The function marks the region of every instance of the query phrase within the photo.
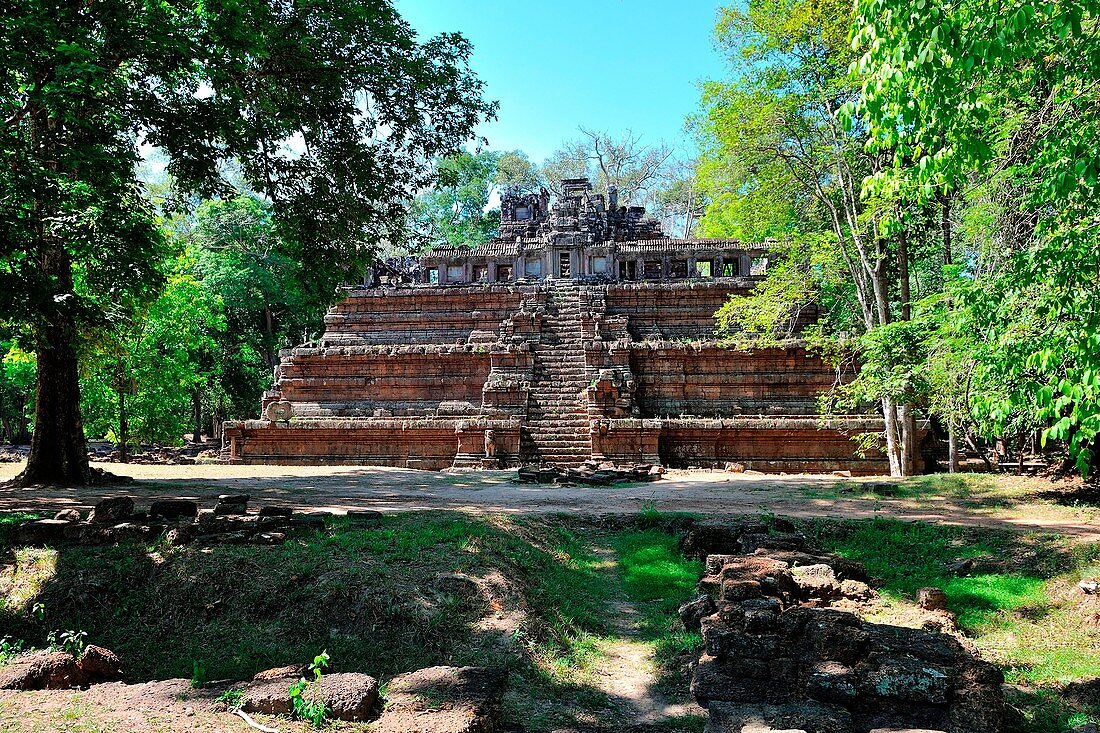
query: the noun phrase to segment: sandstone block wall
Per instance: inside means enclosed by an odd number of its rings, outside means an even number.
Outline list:
[[[396,416],[433,414],[442,400],[467,401],[479,406],[482,401],[482,392],[490,371],[490,355],[487,347],[462,345],[451,347],[335,347],[311,349],[297,349],[281,364],[279,386],[283,399],[294,403],[294,413],[300,417],[338,417],[371,416],[379,409]]]
[[[632,349],[630,364],[637,383],[636,398],[643,417],[682,416],[710,417],[744,415],[817,415],[817,396],[832,387],[835,380],[834,370],[800,345],[783,348],[761,349],[750,352],[719,348],[715,343],[693,345],[663,342],[641,345]]]
[[[477,286],[473,287],[400,289],[351,290],[346,299],[335,306],[325,317],[326,330],[324,343],[373,344],[432,344],[465,343],[478,332],[497,333],[503,320],[519,310],[526,289],[520,286]]]
[[[464,465],[481,465],[486,431],[492,431],[497,460],[485,462],[485,468],[515,466],[519,452],[520,423],[516,420],[496,420],[430,419],[424,418],[403,420],[386,419],[297,421],[292,425],[273,424],[266,421],[246,421],[226,424],[226,433],[236,460],[243,462],[291,464],[333,464],[376,465],[435,470],[450,468],[457,462]],[[460,445],[467,454],[460,456]]]

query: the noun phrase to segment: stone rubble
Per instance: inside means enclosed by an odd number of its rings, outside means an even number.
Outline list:
[[[577,468],[568,468],[548,465],[523,467],[518,470],[518,479],[520,483],[531,483],[569,485],[577,484],[597,486],[605,486],[620,483],[659,481],[665,472],[664,466],[653,464],[618,465],[606,462],[587,461]]]
[[[130,540],[153,541],[162,536],[168,545],[201,544],[277,544],[286,540],[289,532],[300,529],[324,529],[327,518],[336,516],[328,513],[297,513],[286,507],[260,506],[258,513],[248,513],[248,495],[222,495],[214,509],[200,509],[197,502],[177,499],[152,501],[148,511],[137,511],[132,497],[112,497],[100,501],[84,520],[77,509],[61,510],[51,519],[28,520],[18,525],[15,538],[23,544],[48,545],[61,543],[104,544]],[[381,525],[381,513],[370,510],[348,511],[349,521],[360,528],[375,528]]]
[[[999,733],[1005,725],[1001,670],[976,658],[957,638],[943,633],[865,622],[849,610],[874,595],[861,565],[832,556],[812,555],[796,532],[776,532],[777,526],[746,521],[732,524],[701,524],[689,531],[682,544],[688,554],[705,557],[705,574],[698,585],[702,595],[679,609],[686,625],[701,627],[705,649],[693,669],[691,693],[710,712],[707,733],[736,733],[786,730],[807,733],[872,733],[876,731],[920,731],[956,733]],[[926,589],[925,598],[933,616],[945,612],[944,598]]]
[[[0,670],[0,690],[26,690],[63,689],[87,686],[91,684],[121,680],[123,673],[120,659],[111,651],[95,645],[87,645],[79,657],[64,651],[39,650],[25,653],[16,657]]]

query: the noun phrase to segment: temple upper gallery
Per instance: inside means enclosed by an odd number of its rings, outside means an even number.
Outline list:
[[[730,239],[673,239],[639,206],[620,206],[615,191],[595,194],[586,179],[564,180],[562,194],[552,201],[548,193],[503,196],[499,236],[472,247],[437,247],[424,254],[412,269],[379,268],[366,285],[353,288],[326,315],[322,339],[282,352],[272,389],[264,395],[264,419],[225,423],[230,460],[242,462],[375,464],[429,469],[547,464],[572,467],[590,460],[709,467],[733,462],[763,472],[851,471],[857,475],[886,472],[885,459],[875,451],[859,452],[852,436],[883,430],[881,417],[857,414],[819,418],[818,396],[835,385],[837,372],[797,339],[780,347],[745,351],[725,347],[716,336],[715,313],[730,296],[749,293],[767,269],[768,243],[749,244]],[[814,308],[801,308],[802,325],[815,316]]]

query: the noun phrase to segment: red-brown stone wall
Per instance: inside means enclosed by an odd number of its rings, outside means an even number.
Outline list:
[[[812,415],[817,413],[817,396],[833,386],[835,374],[817,355],[808,352],[801,346],[755,350],[748,352],[708,345],[659,344],[651,346],[635,346],[631,355],[631,368],[637,384],[635,395],[643,417],[673,417],[684,415],[703,417],[746,415]]]
[[[283,399],[294,404],[295,416],[370,416],[376,408],[389,410],[395,414],[432,414],[442,401],[468,401],[477,406],[481,405],[483,387],[490,371],[490,356],[487,350],[459,349],[350,349],[298,349],[290,359],[283,362],[279,385]]]
[[[522,288],[504,286],[484,287],[349,291],[349,296],[334,307],[325,318],[326,328],[324,340],[329,343],[382,344],[435,344],[464,343],[477,331],[498,332],[502,321],[519,309],[523,293]]]

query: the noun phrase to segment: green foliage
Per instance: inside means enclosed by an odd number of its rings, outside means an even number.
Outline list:
[[[416,243],[447,244],[454,246],[474,246],[485,242],[495,236],[500,220],[499,210],[488,210],[489,199],[498,177],[498,166],[502,154],[485,150],[476,154],[461,152],[436,161],[435,168],[436,181],[432,188],[414,200],[409,219],[411,234]],[[508,160],[511,168],[505,175],[520,175],[521,181],[527,175],[522,170],[522,162],[513,154]]]
[[[322,651],[319,655],[315,656],[308,669],[313,679],[302,678],[290,686],[289,693],[295,717],[307,722],[314,727],[319,727],[324,723],[328,712],[325,704],[319,692],[324,668],[328,666],[329,658],[327,651]]]
[[[205,661],[201,659],[196,659],[192,661],[192,671],[190,679],[190,686],[195,689],[201,688],[208,681]]]
[[[47,636],[47,646],[50,650],[66,652],[76,657],[80,656],[86,647],[88,635],[86,631],[78,630],[71,630],[59,631],[55,630],[50,632]]]
[[[846,72],[851,53],[846,41],[852,11],[847,3],[788,0],[779,3],[751,2],[744,7],[722,7],[714,35],[730,64],[730,79],[704,83],[700,111],[691,122],[702,151],[697,172],[700,189],[711,199],[699,227],[703,236],[729,236],[757,242],[765,238],[834,230],[828,208],[844,182],[835,177],[835,154],[858,162],[861,142],[853,135],[836,145],[829,115],[858,91]]]
[[[33,415],[34,386],[37,372],[35,354],[25,351],[16,341],[0,339],[0,410],[0,439],[9,442],[26,442],[29,437],[28,429]]]
[[[232,711],[240,708],[244,693],[244,688],[231,688],[226,690],[216,698],[216,702],[224,704],[228,710]]]
[[[869,145],[892,161],[864,182],[864,193],[920,204],[969,186],[966,219],[975,248],[945,316],[961,318],[970,328],[970,344],[958,339],[959,329],[947,324],[957,359],[974,390],[965,395],[980,430],[988,435],[1022,435],[1041,425],[1045,437],[1062,442],[1080,472],[1088,471],[1100,434],[1100,346],[1096,273],[1100,249],[1095,221],[1095,202],[1100,192],[1100,123],[1095,113],[1100,97],[1094,82],[1100,72],[1100,42],[1094,32],[1100,5],[1093,1],[992,3],[988,0],[908,3],[892,0],[860,0],[854,42],[861,55],[853,67],[863,78],[861,99],[851,109],[868,124]],[[885,222],[887,232],[901,225],[894,220]]]
[[[213,335],[226,327],[219,304],[193,275],[178,271],[168,275],[166,284],[157,298],[103,335],[85,357],[82,394],[86,433],[93,437],[110,436],[120,441],[131,439],[170,444],[179,443],[191,424],[188,418],[193,392],[204,387],[216,348]],[[121,425],[124,419],[130,423],[125,431]]]
[[[5,111],[0,144],[0,320],[17,320],[32,330],[41,383],[66,397],[35,406],[57,413],[38,417],[39,428],[62,426],[33,452],[26,476],[83,481],[89,476],[80,446],[74,363],[78,338],[155,300],[169,243],[138,177],[139,145],[164,154],[175,189],[161,207],[164,211],[185,209],[188,194],[210,198],[229,195],[240,182],[268,199],[285,257],[308,264],[315,290],[333,296],[337,284],[355,279],[375,252],[375,243],[401,239],[408,192],[426,186],[432,175],[424,161],[456,151],[497,107],[480,99],[484,88],[468,68],[471,45],[457,33],[421,40],[390,4],[368,0],[322,0],[305,4],[260,0],[244,3],[144,2],[57,3],[28,0],[0,16],[0,45],[6,52],[0,76],[0,105]]]

